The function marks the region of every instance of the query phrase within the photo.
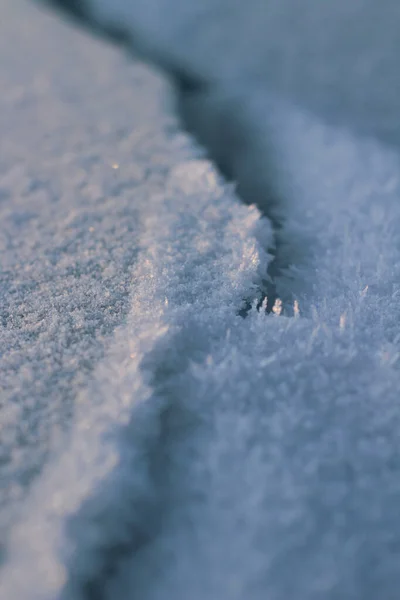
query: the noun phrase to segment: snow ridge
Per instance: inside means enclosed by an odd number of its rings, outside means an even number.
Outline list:
[[[151,506],[161,502],[158,490],[156,495],[152,462],[159,460],[165,449],[159,446],[163,413],[175,408],[166,395],[157,390],[156,380],[162,379],[162,386],[168,387],[170,380],[179,379],[191,365],[205,360],[213,345],[228,336],[228,326],[240,306],[253,288],[254,297],[267,261],[256,236],[269,227],[261,226],[257,209],[240,206],[218,179],[209,162],[201,159],[189,159],[176,167],[167,179],[165,193],[153,198],[143,217],[145,234],[141,237],[138,267],[132,274],[134,289],[131,308],[126,325],[118,330],[107,358],[96,369],[93,382],[78,399],[76,419],[67,449],[43,476],[31,503],[28,517],[14,530],[11,542],[11,562],[3,582],[4,597],[50,599],[62,592],[62,597],[76,599],[96,585],[90,580],[108,573],[103,559],[109,557],[108,548],[128,548],[131,553],[135,546],[135,535],[147,537],[156,523]],[[23,580],[17,575],[22,569],[25,574]]]
[[[271,315],[254,309],[270,258],[263,250],[271,245],[272,229],[256,208],[242,206],[188,138],[173,131],[162,102],[146,113],[149,102],[168,91],[143,69],[143,89],[137,105],[138,122],[152,125],[132,132],[131,163],[143,167],[141,183],[132,194],[138,217],[137,261],[131,271],[129,311],[79,397],[69,439],[36,482],[21,522],[12,530],[8,558],[1,573],[0,600],[88,600],[132,598],[143,600],[286,600],[290,598],[341,600],[397,600],[400,583],[399,555],[400,537],[400,405],[397,397],[400,386],[400,245],[400,163],[398,154],[376,142],[358,138],[288,104],[282,104],[263,87],[241,81],[248,125],[263,141],[273,129],[274,143],[280,159],[286,215],[285,236],[295,262],[279,283],[295,296],[294,319],[279,315],[279,303]],[[249,173],[258,173],[267,157],[265,146],[255,145],[259,152],[247,156]],[[99,105],[107,114],[126,105],[109,91],[111,104]],[[248,300],[253,308],[243,320],[237,314]],[[129,101],[121,120],[130,122],[132,95]],[[127,182],[122,171],[118,183],[123,190]],[[73,67],[79,75],[81,66],[78,60]],[[59,51],[63,56],[72,38]],[[79,89],[89,78],[81,76]]]

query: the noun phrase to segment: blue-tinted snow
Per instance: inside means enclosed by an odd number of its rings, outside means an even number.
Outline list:
[[[236,315],[244,299],[253,299],[270,260],[264,251],[272,241],[271,225],[253,208],[243,207],[187,138],[171,133],[167,86],[141,66],[128,64],[114,52],[32,10],[20,51],[43,53],[29,64],[29,74],[49,63],[62,69],[62,81],[55,80],[54,90],[74,88],[79,100],[74,103],[74,117],[81,128],[98,123],[114,114],[110,127],[147,127],[130,144],[117,146],[110,159],[110,142],[97,150],[102,160],[126,165],[129,175],[117,168],[119,185],[136,209],[132,242],[136,255],[130,266],[124,310],[120,309],[119,326],[102,341],[94,341],[91,372],[79,370],[80,384],[71,379],[75,410],[68,436],[34,484],[9,540],[8,557],[0,574],[0,598],[81,600],[87,598],[159,600],[330,599],[397,600],[400,583],[400,403],[400,336],[399,315],[400,279],[400,160],[396,151],[333,126],[280,100],[262,85],[240,89],[249,123],[253,120],[261,140],[272,132],[280,169],[279,186],[285,199],[286,233],[296,266],[282,276],[279,286],[298,300],[293,318],[251,310],[245,320]],[[51,129],[51,142],[64,145],[52,154],[51,184],[65,187],[62,157],[71,145],[79,163],[85,150],[68,137],[71,127],[63,134]],[[11,116],[4,120],[12,135],[31,138],[33,106],[25,101],[17,124]],[[121,217],[107,204],[112,180],[100,176],[97,184],[105,199],[100,214],[121,228]],[[25,84],[25,53],[7,56],[9,70]],[[22,5],[9,1],[6,14],[10,30],[22,21]],[[128,237],[113,237],[114,228],[102,228],[103,239],[113,248],[129,245]],[[262,145],[256,144],[257,153],[246,158],[258,177]],[[131,183],[139,164],[147,174]],[[45,345],[54,347],[60,334],[57,330]],[[83,359],[93,351],[76,346]],[[19,437],[13,437],[13,450],[19,455]],[[19,224],[14,235],[29,239]],[[84,164],[84,181],[91,181],[91,173]],[[34,125],[38,136],[46,121]],[[34,381],[42,382],[45,374],[38,372]],[[37,436],[38,449],[47,438]]]
[[[127,33],[135,44],[145,48],[151,56],[167,66],[178,66],[197,77],[223,86],[232,85],[249,86],[256,81],[264,81],[270,89],[320,113],[334,122],[343,123],[365,133],[373,133],[390,140],[400,142],[398,98],[400,94],[400,78],[398,66],[400,5],[394,0],[356,0],[352,2],[344,0],[247,0],[245,7],[242,0],[201,0],[195,1],[163,0],[82,0],[82,4],[101,26],[111,25]]]
[[[161,128],[176,127],[160,107],[166,100],[165,86],[140,66],[127,65],[124,58],[74,32],[25,2],[4,2],[1,9],[0,118],[1,144],[0,167],[0,407],[1,438],[0,453],[0,540],[4,543],[4,532],[10,520],[9,508],[14,509],[41,468],[47,456],[70,426],[75,396],[104,352],[108,338],[128,313],[132,281],[131,270],[138,252],[137,240],[141,224],[136,198],[148,197],[148,180],[162,187],[163,171],[176,162],[162,149],[166,135]]]

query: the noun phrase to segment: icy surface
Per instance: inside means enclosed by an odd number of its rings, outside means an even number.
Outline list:
[[[45,467],[32,486],[10,537],[0,579],[0,600],[74,600],[139,598],[143,600],[273,600],[302,599],[397,600],[400,587],[400,361],[400,179],[400,158],[394,150],[339,129],[278,100],[262,86],[248,87],[247,122],[263,134],[271,130],[281,167],[288,237],[296,264],[281,276],[280,287],[294,301],[290,317],[280,314],[279,302],[270,316],[253,308],[245,319],[237,315],[245,301],[255,301],[270,258],[264,251],[272,242],[272,225],[254,207],[243,206],[189,140],[176,132],[168,104],[169,88],[151,72],[18,1],[4,1],[1,43],[5,45],[1,74],[11,95],[2,98],[1,123],[4,144],[1,230],[4,237],[5,295],[12,324],[18,318],[19,329],[1,330],[2,365],[15,354],[16,368],[4,368],[9,381],[1,414],[1,444],[10,452],[0,479],[6,482],[3,504],[8,507],[14,489],[25,485],[26,466]],[[263,162],[262,144],[249,157],[256,174]],[[19,45],[6,53],[12,34],[18,31]],[[30,308],[28,324],[22,320],[24,302]],[[27,221],[27,203],[35,216]],[[40,323],[40,336],[29,334]]]

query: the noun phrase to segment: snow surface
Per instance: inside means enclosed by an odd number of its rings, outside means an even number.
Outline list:
[[[295,264],[280,276],[279,286],[294,305],[282,315],[278,303],[270,316],[255,308],[271,257],[264,251],[274,243],[271,224],[253,207],[244,206],[188,137],[180,134],[172,113],[169,87],[156,73],[19,0],[5,0],[0,28],[2,96],[0,118],[2,136],[1,181],[2,305],[7,306],[0,338],[2,379],[1,442],[7,456],[1,471],[1,524],[9,534],[0,577],[0,600],[101,599],[182,600],[397,599],[400,586],[400,361],[400,242],[400,161],[397,151],[333,126],[280,100],[261,85],[242,89],[248,122],[258,126],[260,139],[271,129],[280,167],[287,222],[285,234]],[[262,162],[262,147],[256,142],[248,162],[254,161],[255,178]],[[238,316],[246,301],[254,303],[246,318]]]
[[[76,395],[103,354],[107,339],[129,310],[132,266],[136,263],[140,223],[134,196],[147,197],[145,181],[148,176],[163,181],[162,171],[170,165],[167,153],[158,149],[169,121],[160,108],[165,87],[155,77],[138,65],[135,69],[110,50],[71,31],[56,20],[41,14],[30,4],[9,1],[2,6],[0,78],[1,82],[0,115],[1,147],[0,177],[1,269],[0,306],[1,455],[0,532],[11,518],[2,510],[21,497],[61,434],[69,429]],[[151,147],[154,166],[149,163],[147,146]],[[138,146],[135,162],[128,158]]]
[[[178,66],[200,79],[224,86],[248,87],[261,79],[272,90],[307,108],[317,112],[334,123],[344,124],[364,133],[377,135],[384,139],[400,143],[399,109],[400,73],[398,68],[400,4],[395,0],[246,0],[189,0],[81,0],[81,4],[102,27],[112,26],[130,36],[134,44],[145,49],[155,59],[168,67]]]

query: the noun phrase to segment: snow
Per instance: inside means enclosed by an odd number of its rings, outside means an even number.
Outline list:
[[[6,2],[2,8],[0,129],[1,137],[0,189],[1,301],[0,355],[1,409],[1,448],[0,539],[4,541],[4,531],[10,519],[8,509],[17,505],[61,435],[69,429],[75,396],[103,355],[107,339],[124,319],[129,307],[132,266],[136,260],[140,221],[133,197],[146,194],[143,185],[148,169],[146,143],[158,150],[157,132],[168,120],[160,111],[160,95],[164,89],[157,79],[139,66],[133,70],[116,54],[58,24],[58,20],[42,15],[29,4]],[[134,164],[126,160],[141,138],[148,136],[154,131],[152,142],[142,142],[142,158],[138,154]],[[166,152],[154,169],[154,173],[168,164]],[[140,113],[135,108],[135,100],[140,107]]]
[[[0,76],[6,93],[1,98],[0,124],[2,135],[1,181],[2,307],[7,306],[0,335],[2,381],[1,446],[8,458],[1,468],[1,527],[9,535],[0,577],[0,600],[65,600],[137,598],[144,600],[243,600],[303,598],[396,599],[399,587],[400,495],[399,395],[400,193],[400,162],[397,150],[359,136],[286,101],[262,84],[221,88],[215,97],[230,111],[232,94],[243,108],[247,152],[232,162],[263,185],[271,138],[275,153],[276,185],[285,201],[281,209],[286,219],[281,250],[293,265],[280,274],[277,286],[285,304],[268,315],[256,307],[272,257],[265,251],[274,244],[273,227],[255,206],[245,206],[189,137],[180,133],[171,106],[169,86],[157,73],[20,0],[4,1]],[[211,118],[215,113],[212,97],[204,104]],[[246,303],[253,304],[245,319],[239,315]]]
[[[162,65],[179,68],[199,79],[225,88],[229,85],[248,89],[256,82],[263,81],[269,89],[337,124],[345,125],[365,134],[373,134],[398,144],[400,140],[398,98],[400,94],[400,78],[397,59],[400,44],[398,32],[400,5],[394,0],[354,0],[324,0],[247,0],[245,8],[241,0],[204,0],[193,2],[172,0],[84,0],[84,4],[93,19],[102,27],[110,27],[125,32],[132,42]]]

